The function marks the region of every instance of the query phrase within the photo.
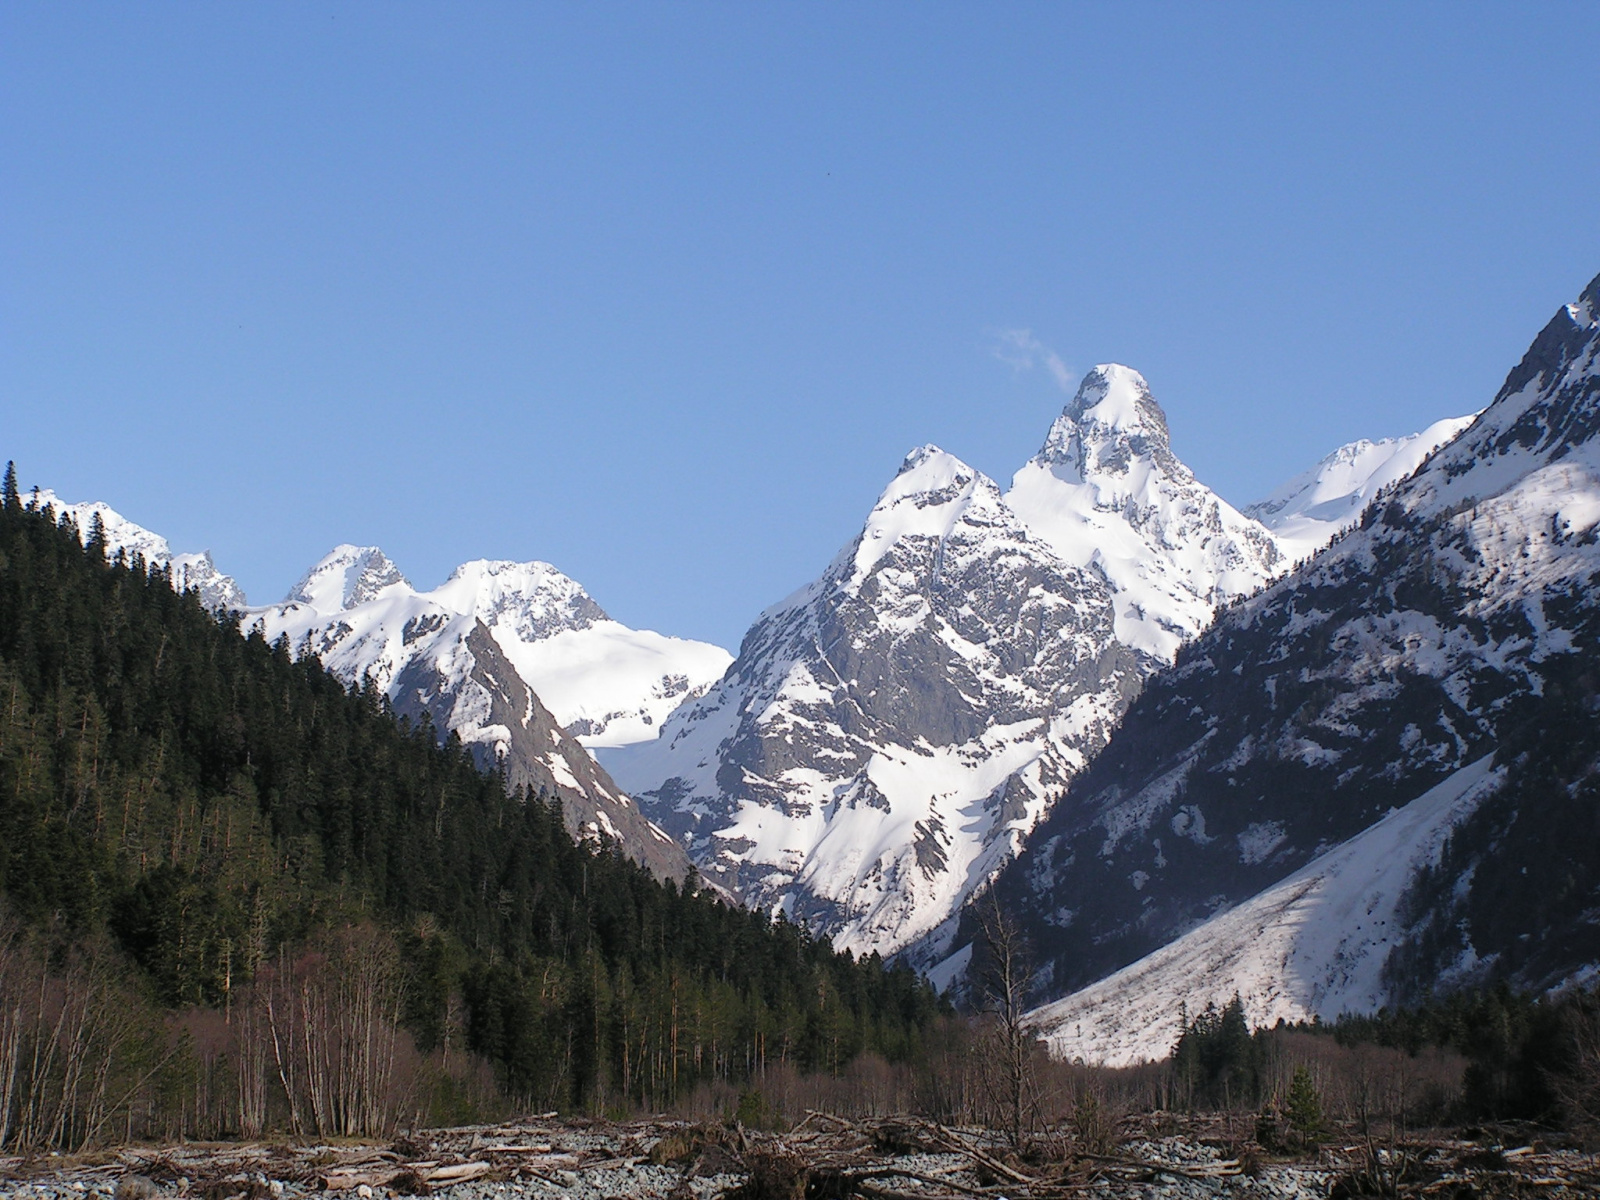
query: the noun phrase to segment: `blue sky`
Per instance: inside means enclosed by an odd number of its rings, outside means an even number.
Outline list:
[[[1600,5],[536,4],[82,5],[10,1],[0,17],[0,457],[70,499],[101,498],[186,549],[210,548],[257,602],[273,600],[335,542],[379,543],[423,587],[468,557],[546,558],[627,623],[734,644],[756,612],[814,576],[851,536],[908,448],[932,440],[1004,482],[1040,443],[1066,395],[1044,360],[1018,368],[1014,331],[1025,330],[1073,376],[1108,359],[1142,369],[1170,417],[1177,453],[1226,498],[1244,504],[1347,439],[1403,433],[1485,404],[1543,322],[1600,270],[1600,108],[1593,102]]]

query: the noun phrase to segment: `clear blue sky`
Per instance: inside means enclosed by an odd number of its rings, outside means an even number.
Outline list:
[[[1065,396],[1044,363],[1020,370],[995,352],[1004,331],[1026,329],[1074,375],[1110,359],[1142,369],[1170,416],[1177,452],[1223,495],[1244,504],[1344,440],[1404,433],[1484,404],[1540,326],[1600,270],[1600,5],[626,4],[34,4],[0,6],[0,456],[70,499],[101,498],[186,549],[210,548],[257,602],[278,599],[305,567],[339,541],[378,543],[423,587],[468,557],[547,558],[627,623],[735,644],[755,612],[814,576],[850,537],[909,447],[932,440],[1003,481],[1037,448]]]

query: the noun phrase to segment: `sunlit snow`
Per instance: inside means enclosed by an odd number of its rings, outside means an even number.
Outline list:
[[[1253,1026],[1376,1011],[1387,1000],[1380,969],[1400,933],[1395,906],[1419,866],[1435,862],[1450,830],[1474,811],[1504,778],[1487,757],[1459,770],[1420,797],[1258,895],[1090,987],[1035,1010],[1029,1017],[1056,1056],[1115,1067],[1166,1057],[1177,1040],[1185,1007],[1191,1015],[1211,1003],[1221,1007],[1237,993]]]

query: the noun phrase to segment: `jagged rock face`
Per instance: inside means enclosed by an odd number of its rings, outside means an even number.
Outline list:
[[[241,611],[246,605],[245,594],[234,579],[218,571],[209,552],[174,554],[166,539],[132,522],[102,502],[64,503],[50,490],[34,489],[27,502],[41,508],[49,505],[60,515],[71,515],[86,545],[89,539],[95,517],[99,517],[105,532],[107,552],[114,555],[119,549],[130,556],[140,554],[148,564],[170,569],[174,587],[180,590],[195,589],[205,607],[215,612]]]
[[[691,868],[680,846],[643,816],[581,745],[569,737],[514,669],[482,621],[458,616],[457,622],[470,625],[462,636],[437,638],[429,650],[405,660],[388,690],[397,714],[419,722],[425,715],[435,728],[456,733],[486,768],[498,767],[512,790],[526,788],[562,799],[565,824],[574,838],[610,838],[659,878],[682,880]]]
[[[285,603],[305,605],[321,613],[334,613],[365,603],[380,595],[387,587],[409,584],[399,570],[378,548],[341,545],[312,568],[290,591]]]
[[[1071,565],[1098,567],[1115,591],[1117,640],[1154,658],[1170,661],[1182,643],[1209,625],[1218,606],[1253,591],[1288,568],[1289,562],[1270,532],[1207,489],[1171,451],[1166,418],[1142,376],[1127,367],[1107,363],[1086,374],[1075,397],[1055,423],[1041,451],[1017,473],[1005,499],[1026,525]]]
[[[814,584],[762,615],[744,639],[738,659],[711,693],[673,714],[659,741],[607,754],[605,760],[661,824],[685,839],[701,871],[762,908],[779,908],[857,950],[895,951],[925,938],[938,945],[939,929],[963,898],[997,870],[1068,780],[1099,747],[1149,666],[1112,637],[1111,591],[1097,571],[1065,564],[1015,519],[993,482],[952,456],[926,446],[910,455],[857,537]]]
[[[1593,820],[1600,756],[1595,720],[1600,634],[1600,378],[1599,280],[1546,327],[1488,409],[1321,555],[1263,593],[1230,609],[1142,692],[1104,752],[1077,780],[997,886],[1044,952],[1046,994],[1060,995],[1105,976],[1252,897],[1492,754],[1501,771],[1450,814],[1452,832],[1423,857],[1388,926],[1363,951],[1384,961],[1384,994],[1398,1000],[1499,970],[1526,984],[1545,984],[1600,959],[1591,908],[1600,885],[1600,851]],[[1267,982],[1281,991],[1302,987],[1313,972],[1301,970]],[[1519,888],[1529,897],[1520,913],[1509,916],[1499,898]]]
[[[700,868],[757,905],[778,906],[853,949],[898,952],[927,965],[947,948],[956,905],[993,875],[1101,745],[1145,676],[1169,662],[1180,643],[1208,624],[1216,607],[1256,588],[1289,565],[1269,532],[1206,490],[1172,452],[1165,416],[1137,371],[1109,364],[1091,372],[1007,495],[961,461],[929,447],[912,454],[854,541],[816,583],[764,615],[750,631],[730,672],[705,698],[676,712],[659,742],[608,754],[605,760],[658,821],[686,840]]]
[[[483,623],[515,669],[566,729],[587,746],[617,745],[654,737],[668,714],[686,699],[702,694],[732,659],[721,647],[629,628],[611,619],[581,586],[548,563],[477,560],[458,567],[444,584],[430,592],[418,592],[377,547],[339,546],[307,574],[283,604],[254,611],[272,636],[286,635],[295,648],[314,651],[343,678],[370,676],[385,689],[421,640],[434,637],[456,615],[470,615]]]
[[[418,593],[376,547],[340,546],[309,572],[282,605],[251,611],[248,621],[270,639],[286,637],[295,653],[315,653],[332,672],[352,684],[369,679],[405,715],[428,715],[438,731],[458,735],[486,766],[499,766],[510,786],[542,788],[561,798],[573,833],[615,837],[625,852],[664,877],[683,878],[690,866],[682,847],[649,823],[563,724],[586,719],[590,732],[618,737],[662,718],[684,694],[710,684],[730,657],[719,649],[624,627],[611,620],[580,586],[548,564],[478,561],[462,565],[438,590]],[[585,704],[599,719],[585,717]]]

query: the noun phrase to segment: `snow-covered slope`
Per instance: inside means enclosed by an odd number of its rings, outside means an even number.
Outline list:
[[[1289,560],[1268,531],[1201,484],[1171,450],[1166,418],[1140,374],[1125,366],[1104,363],[1085,375],[1077,394],[1053,426],[1041,451],[1016,474],[1006,500],[1019,517],[1069,564],[1101,570],[1116,593],[1116,636],[1121,643],[1168,662],[1180,644],[1209,625],[1218,606],[1255,590],[1287,568]]]
[[[1409,477],[1431,453],[1470,426],[1478,414],[1438,421],[1418,434],[1376,441],[1360,440],[1339,447],[1311,468],[1284,483],[1264,499],[1245,508],[1243,512],[1269,529],[1287,555],[1296,561],[1308,558],[1327,546],[1333,537],[1358,523],[1362,514],[1379,492]]]
[[[1230,907],[1240,905],[1489,754],[1506,769],[1506,780],[1461,821],[1434,868],[1412,872],[1383,980],[1389,1000],[1410,1002],[1441,982],[1498,972],[1525,987],[1544,987],[1600,959],[1600,928],[1592,919],[1600,882],[1600,719],[1600,446],[1599,279],[1549,323],[1478,420],[1366,511],[1361,523],[1293,574],[1230,609],[1145,688],[1104,750],[996,885],[1042,951],[1048,993],[1074,992],[1144,957]]]
[[[246,598],[236,581],[217,569],[209,551],[174,554],[167,540],[127,519],[102,502],[65,503],[48,489],[36,489],[28,494],[27,503],[40,507],[51,506],[58,515],[71,514],[86,545],[97,515],[103,524],[108,555],[122,549],[128,556],[141,555],[147,564],[168,568],[171,572],[173,585],[180,590],[195,588],[206,607],[215,611],[236,611],[245,608]]]
[[[605,833],[662,874],[682,875],[688,863],[679,847],[654,828],[571,735],[570,725],[601,744],[647,735],[685,696],[703,691],[732,658],[719,648],[627,628],[609,618],[578,584],[548,564],[478,561],[461,565],[440,588],[419,593],[378,547],[339,546],[307,573],[282,604],[250,611],[249,623],[271,641],[284,636],[297,653],[312,652],[347,682],[369,679],[404,713],[428,717],[505,770],[511,786],[545,788],[562,795],[575,833]]]
[[[1113,640],[1111,593],[1097,570],[1067,565],[1016,519],[993,482],[951,455],[929,446],[913,451],[874,507],[862,531],[815,582],[763,614],[747,634],[733,668],[706,696],[674,713],[658,741],[607,753],[603,759],[660,823],[686,839],[701,870],[761,908],[779,908],[855,950],[891,952],[938,933],[960,902],[1002,865],[1072,774],[1098,749],[1147,668],[1140,656]]]
[[[1402,901],[1417,871],[1438,864],[1446,837],[1504,781],[1487,756],[1459,769],[1428,792],[1266,890],[1105,979],[1029,1014],[1029,1021],[1057,1057],[1116,1067],[1167,1057],[1181,1032],[1181,1012],[1226,1005],[1237,994],[1253,1026],[1373,1012],[1388,1000],[1383,965],[1404,932]]]

